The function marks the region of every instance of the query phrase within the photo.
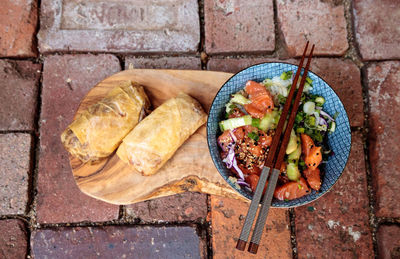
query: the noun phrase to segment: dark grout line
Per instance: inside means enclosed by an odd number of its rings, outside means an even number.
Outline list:
[[[126,69],[125,66],[125,56],[121,54],[114,54],[112,55],[116,56],[120,64],[121,71],[125,70]]]
[[[378,225],[379,225],[378,229],[381,225],[395,225],[400,227],[400,217],[398,218],[381,217],[377,217]]]
[[[369,142],[368,138],[369,128],[369,99],[367,79],[366,66],[361,69],[361,81],[362,89],[364,104],[364,127],[363,134],[364,152],[365,164],[367,180],[367,187],[369,202],[369,221],[372,237],[373,248],[375,257],[376,259],[378,256],[378,248],[376,236],[377,231],[379,223],[375,214],[375,201],[376,201],[372,183],[373,182],[372,175],[371,166],[369,158]]]
[[[346,21],[347,37],[349,47],[344,56],[345,58],[349,58],[350,59],[360,68],[364,66],[359,50],[358,45],[355,39],[355,28],[354,19],[352,11],[353,9],[353,5],[351,0],[345,0],[343,1],[344,7],[344,13]]]
[[[122,205],[119,206],[119,211],[118,220],[122,221],[125,220],[126,216],[125,218],[126,212],[126,206]]]
[[[293,259],[297,259],[298,258],[297,249],[297,243],[295,227],[295,213],[294,208],[290,208],[288,211],[289,215],[290,225],[291,241],[292,249],[292,257]]]
[[[212,232],[211,217],[210,220],[209,222],[205,221],[206,226],[207,240],[207,257],[208,259],[212,259],[213,258],[212,241]],[[211,216],[211,195],[207,194],[207,215],[209,215]]]
[[[203,70],[207,70],[208,56],[205,49],[205,37],[206,39],[205,32],[205,17],[204,4],[204,0],[198,0],[199,14],[200,35],[200,40],[198,48],[198,52],[200,53],[201,65],[201,69]]]

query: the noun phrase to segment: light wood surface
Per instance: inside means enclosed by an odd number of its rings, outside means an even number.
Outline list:
[[[77,159],[70,157],[70,163],[75,180],[81,191],[92,197],[114,204],[129,204],[188,191],[200,192],[245,200],[240,194],[230,187],[218,172],[214,166],[208,151],[206,136],[206,129],[205,124],[182,145],[174,155],[155,175],[145,176],[130,170],[128,166],[114,154],[96,165],[83,164]],[[183,91],[198,100],[207,113],[214,97],[224,82],[230,78],[232,74],[220,72],[183,70],[130,69],[118,73],[104,80],[91,89],[87,95],[82,101],[75,116],[92,104],[103,98],[109,90],[124,80],[131,80],[143,85],[149,97],[154,109],[166,100],[177,95],[178,92]]]

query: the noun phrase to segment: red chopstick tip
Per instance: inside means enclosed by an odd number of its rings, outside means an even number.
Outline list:
[[[244,251],[247,242],[239,239],[236,246],[236,249],[243,251]]]
[[[254,243],[250,242],[248,250],[250,253],[256,254],[258,250],[259,245]]]

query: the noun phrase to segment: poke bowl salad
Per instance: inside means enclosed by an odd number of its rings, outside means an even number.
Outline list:
[[[262,78],[262,80],[242,78],[240,86],[232,89],[225,102],[221,104],[219,116],[212,117],[212,105],[208,125],[213,118],[215,129],[214,141],[216,146],[210,145],[210,138],[208,139],[212,156],[215,164],[228,183],[247,197],[251,197],[255,190],[269,150],[285,102],[292,85],[297,66],[286,69],[282,69],[273,76]],[[351,139],[337,140],[345,133],[350,134],[350,129],[341,124],[348,124],[348,118],[343,106],[337,96],[329,86],[323,81],[332,93],[327,94],[323,89],[315,89],[315,74],[309,73],[302,94],[300,104],[290,136],[288,145],[285,151],[286,155],[281,167],[276,188],[275,187],[273,206],[295,206],[306,203],[319,197],[331,187],[340,175],[347,161]],[[340,166],[326,166],[335,161],[336,152],[340,151],[337,147],[342,140],[348,143],[343,151],[345,156],[341,160]],[[336,109],[328,99],[333,93],[342,109]],[[336,170],[336,176],[332,175],[332,170]],[[299,78],[297,88],[300,84],[301,78]],[[339,127],[341,132],[337,135]]]

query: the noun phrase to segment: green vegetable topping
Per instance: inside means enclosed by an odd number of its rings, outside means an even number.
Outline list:
[[[243,126],[252,124],[252,119],[250,115],[246,115],[241,117],[228,119],[220,122],[219,124],[221,131],[230,130]]]
[[[251,125],[255,127],[259,128],[260,124],[260,122],[261,120],[257,118],[252,118],[252,124]]]
[[[295,132],[299,134],[304,133],[305,129],[303,128],[297,128],[296,130],[297,131]]]
[[[310,84],[311,85],[313,81],[310,77],[306,77],[306,82]]]
[[[259,139],[259,135],[255,132],[250,132],[249,134],[248,132],[248,137],[254,140],[254,141],[258,141]]]
[[[315,98],[315,102],[317,106],[323,106],[324,102],[325,104],[325,99],[321,96],[317,96],[319,97]]]

